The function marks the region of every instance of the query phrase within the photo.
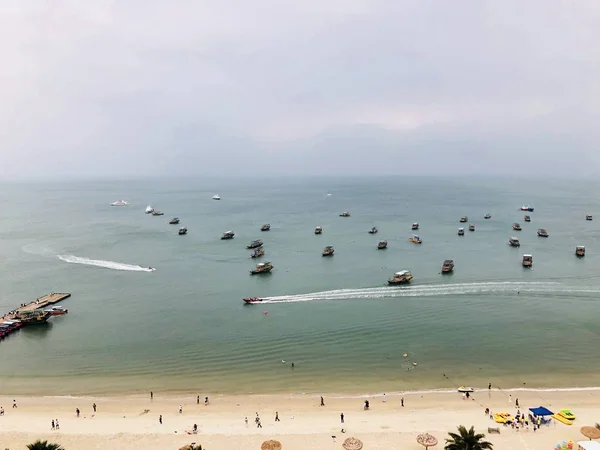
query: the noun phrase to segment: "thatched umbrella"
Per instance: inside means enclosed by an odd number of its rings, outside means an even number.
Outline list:
[[[583,435],[591,440],[594,439],[600,439],[600,429],[590,426],[582,426],[580,430]]]
[[[346,439],[342,445],[345,450],[361,450],[363,447],[363,442],[360,440],[356,438],[352,437]]]
[[[269,441],[264,441],[261,446],[261,450],[281,450],[282,446],[281,442],[274,440],[267,440]]]
[[[430,447],[437,445],[438,441],[437,438],[436,438],[428,433],[422,433],[424,434],[419,434],[416,439],[418,444],[422,445],[427,449]]]

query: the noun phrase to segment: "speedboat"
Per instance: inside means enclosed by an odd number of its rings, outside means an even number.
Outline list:
[[[530,254],[524,254],[522,258],[522,263],[523,267],[527,267],[528,268],[532,267],[533,262],[532,255]]]
[[[184,235],[187,234],[187,229],[186,227],[182,227],[178,230],[178,234],[180,235]]]
[[[464,227],[463,229],[462,227],[458,229],[458,235],[460,236],[464,236]]]
[[[153,210],[151,214],[154,216],[160,216],[164,215],[164,213],[160,211],[156,210]]]
[[[51,315],[63,315],[68,313],[68,309],[65,308],[61,306],[54,306],[50,308],[43,311],[46,313],[48,313]]]
[[[448,273],[452,272],[454,268],[454,264],[453,260],[445,260],[442,266],[441,272],[444,273]]]
[[[585,246],[577,246],[575,252],[576,256],[581,257],[585,256]]]
[[[468,217],[466,216],[464,216],[460,218],[459,221],[459,222],[464,223],[468,222]]]
[[[409,237],[409,241],[418,244],[422,244],[423,241],[421,237],[417,235],[413,235],[410,239]]]
[[[111,206],[126,206],[130,204],[127,201],[123,200],[119,200],[112,203],[111,202]]]
[[[415,222],[414,224],[413,222],[411,229],[414,230],[418,230],[419,228],[419,223]]]
[[[491,219],[492,215],[491,217],[491,213],[490,215],[489,213],[485,215],[484,218],[485,219]]]
[[[520,242],[518,238],[516,237],[510,237],[508,242],[510,246],[514,247],[518,247],[520,246]]]
[[[587,221],[591,221],[593,220],[593,216],[589,214],[587,216],[586,214],[586,219]]]
[[[269,262],[263,262],[265,263],[261,263],[257,264],[256,268],[250,271],[250,275],[263,274],[270,273],[273,268],[273,265]]]
[[[315,235],[319,235],[322,234],[323,230],[321,226],[317,226],[315,229],[314,233]]]
[[[264,256],[265,253],[262,247],[261,247],[254,249],[254,250],[251,255],[251,258],[257,258],[263,256]]]
[[[512,225],[512,229],[516,231],[521,231],[522,229],[519,223],[515,223]]]
[[[252,249],[261,247],[263,245],[263,241],[261,240],[254,240],[245,248],[250,249]]]
[[[149,214],[153,213],[154,209],[153,207],[149,205],[145,210],[146,215],[147,214]]]
[[[333,256],[335,251],[333,246],[326,246],[323,251],[322,254],[322,256]]]
[[[531,217],[529,215],[525,215],[524,217],[524,221],[527,222],[531,222]]]
[[[471,387],[460,386],[457,390],[461,393],[465,393],[469,392],[470,393],[474,392],[474,389]]]
[[[236,234],[232,231],[228,231],[222,234],[221,240],[226,240],[233,239],[235,235]]]
[[[212,199],[215,200],[221,200],[221,197],[217,194],[213,196]]]
[[[178,217],[176,217],[172,218],[169,222],[169,224],[179,224],[180,220]]]
[[[243,298],[243,300],[245,303],[246,304],[250,304],[259,303],[263,301],[263,299],[262,298],[254,297],[245,297],[247,298]]]
[[[471,224],[469,226],[469,231],[475,231],[475,225]]]
[[[549,235],[545,229],[538,229],[537,234],[540,237],[548,237]]]
[[[534,208],[528,205],[523,205],[520,209],[522,210],[520,211],[524,211],[533,212],[534,210]]]
[[[412,280],[413,277],[409,270],[403,270],[402,271],[396,272],[392,278],[388,280],[388,284],[393,285],[403,284],[408,283]]]
[[[386,240],[383,240],[379,242],[377,246],[377,249],[386,249],[388,244]]]
[[[378,231],[377,227],[373,227],[367,232],[370,234],[376,234]]]
[[[263,224],[261,227],[261,231],[269,231],[271,227],[270,224]]]
[[[350,217],[350,215],[351,215],[349,211],[345,211],[341,213],[338,215],[341,217]]]

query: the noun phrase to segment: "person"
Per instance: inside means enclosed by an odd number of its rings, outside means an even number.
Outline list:
[[[2,415],[4,415],[4,411],[3,407],[0,407],[0,415],[4,416]]]
[[[468,393],[467,391],[465,394],[466,399],[469,399],[470,395],[469,391]]]
[[[368,410],[369,408],[369,401],[367,400],[365,400],[364,405],[364,410]]]
[[[209,400],[208,396],[206,397],[205,398],[204,405],[207,406],[208,406],[209,402]]]
[[[179,412],[181,415],[182,411],[182,405],[179,405]]]
[[[245,425],[248,426],[248,419],[249,418],[245,417]]]
[[[515,403],[516,407],[519,408],[519,400],[520,399],[516,398]]]
[[[258,416],[257,421],[257,428],[262,428],[262,426],[260,418]]]
[[[193,427],[193,433],[196,434],[197,434],[197,424],[194,424]]]
[[[344,424],[344,413],[341,413],[340,415],[341,423]]]
[[[324,401],[324,399],[322,395],[320,398],[320,406],[325,406]]]
[[[404,399],[402,396],[401,401],[401,407],[404,407]]]
[[[58,430],[60,429],[59,423],[58,419],[55,419],[55,429]]]
[[[197,403],[199,406],[200,401],[200,397],[198,394],[197,399]]]
[[[383,393],[383,402],[386,403],[386,395],[387,394]]]
[[[291,368],[294,369],[295,367],[295,365],[293,361],[291,364]]]
[[[92,406],[93,406],[93,411],[96,412],[97,410],[97,406],[94,402]]]
[[[150,395],[150,400],[153,400],[153,393],[151,390]]]
[[[13,403],[12,408],[17,408],[17,405],[16,400],[13,400]]]
[[[162,424],[163,423],[162,416],[163,415],[159,415],[159,423]]]
[[[51,430],[55,430],[55,423],[53,419],[51,422]]]
[[[79,408],[76,408],[76,416],[79,417],[80,417],[80,412]]]
[[[512,396],[513,395],[509,394],[509,403],[512,403]]]
[[[276,410],[275,417],[275,421],[278,422],[280,421],[278,414],[278,413]]]
[[[492,385],[490,382],[488,385],[488,390],[491,390]]]

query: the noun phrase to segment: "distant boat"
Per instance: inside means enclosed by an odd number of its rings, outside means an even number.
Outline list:
[[[522,210],[520,211],[524,211],[533,212],[534,210],[534,208],[528,205],[523,205],[520,209]]]
[[[217,194],[213,196],[212,199],[215,200],[221,200],[221,197]]]
[[[188,231],[186,227],[181,227],[178,232],[179,235],[183,235],[187,234],[187,230]]]
[[[176,217],[172,218],[169,222],[169,224],[179,224],[180,220],[178,217]]]
[[[370,234],[376,234],[378,231],[377,227],[373,227],[367,232]]]
[[[160,216],[164,215],[164,213],[160,211],[156,210],[154,210],[150,213],[154,216]]]
[[[380,240],[377,246],[377,249],[386,249],[388,244],[386,240],[382,240],[381,242]]]
[[[126,206],[130,204],[127,201],[123,200],[119,200],[112,203],[111,202],[111,206]]]
[[[578,257],[582,257],[585,256],[585,246],[577,246],[576,248],[576,252],[575,252]]]
[[[261,231],[269,231],[271,227],[270,224],[263,224],[261,227]]]
[[[485,215],[484,218],[485,219],[490,219],[492,217],[491,214],[490,215],[489,213]]]
[[[149,205],[145,210],[146,215],[147,214],[151,214],[154,210],[154,208],[153,207]]]
[[[593,216],[589,214],[587,215],[586,216],[586,220],[591,221],[593,220]]]
[[[416,223],[413,223],[411,228],[413,229],[411,230],[418,230],[419,228],[419,223],[415,222]]]

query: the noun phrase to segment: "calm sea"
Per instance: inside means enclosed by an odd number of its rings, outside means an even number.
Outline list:
[[[53,318],[47,326],[21,330],[0,343],[0,390],[11,393],[90,394],[148,391],[234,392],[339,392],[394,391],[455,387],[459,385],[515,387],[600,386],[600,302],[600,184],[595,182],[515,179],[399,178],[338,178],[214,180],[163,180],[29,184],[3,184],[0,193],[4,210],[0,220],[0,311],[6,311],[49,292],[71,292],[68,315]],[[249,276],[256,262],[245,247],[253,238],[265,241],[265,258],[276,266],[269,276]],[[387,287],[387,278],[402,268],[411,270],[415,278],[409,287]],[[465,214],[478,229],[458,237],[458,219]],[[419,222],[423,245],[410,244],[411,222]],[[441,263],[450,257],[457,264],[453,275],[440,275]],[[241,304],[244,296],[268,297],[264,304],[251,306]],[[533,205],[532,223],[523,223],[521,204]],[[524,269],[520,264],[523,253],[533,254],[533,270]],[[190,232],[179,237],[178,226],[167,223],[175,215]],[[323,259],[321,252],[325,245],[335,246],[335,257]],[[159,217],[143,214],[148,204],[166,213]],[[580,260],[574,256],[575,245],[586,245],[587,255]],[[521,238],[521,248],[511,248],[506,242],[512,234]],[[221,242],[220,235],[227,230],[236,231],[235,239]],[[110,203],[121,198],[131,202],[127,207],[110,207]],[[547,239],[536,237],[537,228],[544,228],[551,234]],[[379,239],[388,239],[388,250],[376,250]],[[522,232],[511,231],[512,222],[522,222]],[[259,232],[263,222],[272,224],[270,232]],[[374,225],[381,231],[374,236],[366,232]],[[319,225],[325,229],[319,237],[312,232]],[[351,218],[338,217],[343,210],[350,210]],[[594,221],[584,220],[587,213],[597,215]],[[217,192],[223,200],[211,200]]]

